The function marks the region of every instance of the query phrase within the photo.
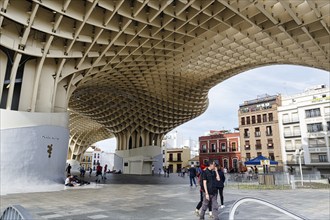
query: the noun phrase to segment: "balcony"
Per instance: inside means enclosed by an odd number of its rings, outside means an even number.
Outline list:
[[[250,145],[245,145],[245,150],[250,150]]]
[[[256,150],[261,150],[262,149],[262,145],[260,144],[256,144],[256,146],[255,144]]]
[[[322,160],[318,159],[311,159],[311,163],[328,163],[328,161],[326,158]]]
[[[285,146],[286,153],[287,152],[295,152],[296,148],[293,146]]]
[[[250,134],[244,134],[244,138],[249,138],[250,136]]]
[[[301,137],[301,132],[299,131],[290,132],[292,131],[288,132],[284,132],[284,137],[286,138]]]
[[[299,118],[297,117],[293,117],[295,118],[287,118],[282,120],[282,122],[284,125],[287,124],[299,123]]]
[[[166,162],[182,162],[182,160],[180,159],[171,159],[171,158]]]
[[[255,137],[260,137],[261,136],[261,132],[259,131],[257,132],[255,132]]]
[[[267,145],[267,149],[274,149],[274,147],[273,143],[268,143]]]
[[[323,128],[321,126],[320,128],[312,130],[307,130],[308,133],[312,133],[313,134],[314,133],[323,132]]]

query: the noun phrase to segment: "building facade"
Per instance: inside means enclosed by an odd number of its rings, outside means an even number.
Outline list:
[[[200,154],[199,156],[200,164],[204,164],[211,159],[215,160],[217,164],[227,168],[227,170],[239,171],[240,167],[241,156],[240,151],[241,147],[240,146],[240,137],[238,132],[230,133],[223,131],[210,131],[209,135],[199,137],[200,147]]]
[[[184,148],[170,148],[165,150],[164,152],[166,156],[165,157],[165,162],[164,166],[168,168],[172,174],[173,173],[180,172],[183,167],[187,167],[188,165],[189,160],[191,159],[190,148],[186,147],[182,147]]]
[[[242,147],[241,152],[243,162],[247,161],[256,157],[262,155],[272,160],[279,162],[279,167],[283,166],[279,132],[278,119],[277,109],[281,104],[281,95],[264,95],[253,100],[246,101],[242,104],[239,107],[238,115],[239,119],[239,123],[240,143]]]
[[[290,96],[282,97],[282,106],[278,108],[279,114],[279,126],[281,134],[281,142],[283,154],[282,156],[284,163],[288,166],[299,166],[299,156],[306,171],[308,170],[329,173],[330,169],[330,94],[329,89],[325,85],[321,85],[306,90],[302,93]]]

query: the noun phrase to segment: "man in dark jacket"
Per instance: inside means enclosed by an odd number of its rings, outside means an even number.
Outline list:
[[[214,181],[216,180],[220,181],[220,178],[218,174],[216,166],[214,161],[210,160],[209,165],[203,174],[203,178],[202,176],[203,181],[204,195],[202,209],[200,215],[200,220],[204,220],[204,216],[207,208],[210,201],[212,202],[212,213],[214,216],[214,220],[219,220],[218,211],[217,194],[217,190],[215,187]]]
[[[223,190],[224,188],[225,176],[223,170],[221,166],[218,166],[218,167],[217,171],[220,178],[220,181],[215,180],[215,186],[217,190],[217,195],[218,193],[219,192],[221,204],[220,208],[224,208],[225,207],[224,204]]]
[[[192,184],[193,182],[196,187],[197,187],[195,179],[197,175],[196,170],[194,166],[195,165],[191,165],[191,166],[188,171],[189,173],[190,181],[190,185],[192,188],[193,184]]]

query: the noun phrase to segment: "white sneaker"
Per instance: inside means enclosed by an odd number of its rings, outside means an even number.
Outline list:
[[[199,216],[200,215],[198,210],[194,210],[196,211],[194,212],[196,216]]]
[[[220,208],[224,208],[226,206],[222,205],[221,204]]]

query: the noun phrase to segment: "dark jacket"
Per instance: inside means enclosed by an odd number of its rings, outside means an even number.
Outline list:
[[[196,177],[197,173],[196,174],[196,169],[194,167],[190,167],[192,168],[188,168],[190,169],[188,170],[190,175],[190,177]]]
[[[218,170],[219,178],[220,176],[220,181],[217,181],[216,178],[216,176],[214,180],[215,186],[216,188],[220,188],[224,187],[224,185],[225,179],[226,179],[224,174],[222,170]]]

